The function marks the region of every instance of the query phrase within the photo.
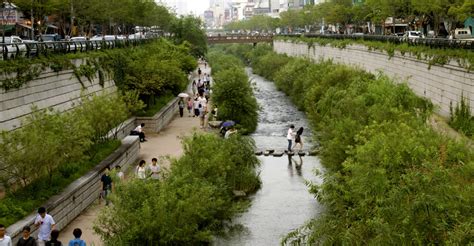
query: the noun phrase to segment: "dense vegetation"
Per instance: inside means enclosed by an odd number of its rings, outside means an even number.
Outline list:
[[[0,64],[6,73],[14,71],[19,67],[28,74],[29,67],[38,68],[33,72],[40,72],[47,67],[61,69],[72,69],[82,84],[87,83],[84,78],[90,81],[94,79],[105,80],[104,76],[111,76],[119,90],[116,94],[103,95],[90,97],[84,96],[79,106],[68,112],[59,112],[51,109],[39,110],[34,107],[33,112],[23,123],[21,128],[10,132],[4,131],[0,133],[0,183],[6,186],[8,196],[0,201],[0,223],[8,225],[27,215],[53,195],[59,192],[70,183],[88,171],[120,145],[116,142],[111,140],[117,137],[117,132],[109,132],[133,114],[153,115],[173,97],[188,85],[187,74],[196,67],[196,60],[189,54],[190,50],[187,44],[175,45],[169,41],[162,39],[140,46],[81,54],[47,57],[30,60],[21,60],[5,61]],[[77,67],[73,64],[73,59],[83,58],[85,62]],[[35,77],[27,76],[21,82],[27,82]],[[142,110],[145,106],[143,100],[147,103],[146,111]]]
[[[455,129],[460,132],[471,138],[474,137],[474,115],[473,117],[470,110],[470,106],[467,99],[463,96],[461,98],[461,102],[454,107],[456,108],[453,108],[451,104],[450,112],[451,116],[449,124]]]
[[[454,141],[433,131],[426,123],[426,119],[432,112],[432,104],[414,95],[406,84],[395,84],[386,77],[373,75],[351,67],[325,62],[314,64],[307,60],[275,54],[265,47],[249,48],[226,48],[230,52],[240,52],[250,60],[255,72],[274,80],[279,89],[283,90],[297,105],[306,112],[314,129],[320,133],[315,136],[322,146],[321,159],[327,170],[324,176],[324,185],[310,185],[310,190],[326,208],[326,212],[318,219],[313,219],[301,228],[289,234],[285,239],[285,243],[334,244],[373,244],[378,245],[397,244],[450,244],[465,245],[472,241],[472,206],[474,202],[474,187],[472,183],[474,176],[473,151],[464,143]],[[255,57],[255,53],[265,54]]]
[[[241,133],[251,133],[256,130],[258,118],[258,105],[253,93],[248,77],[244,69],[243,63],[237,58],[231,55],[227,55],[220,51],[216,50],[209,53],[208,57],[213,70],[214,85],[212,89],[213,91],[212,98],[213,104],[218,107],[218,119],[223,121],[232,120],[236,122],[242,129]]]
[[[213,234],[224,231],[225,222],[230,220],[237,213],[246,208],[247,202],[236,200],[233,194],[233,190],[241,190],[247,193],[253,192],[260,187],[260,181],[255,169],[259,164],[254,154],[254,144],[252,140],[246,137],[234,136],[228,139],[224,139],[213,134],[196,134],[183,140],[184,155],[180,158],[172,161],[170,171],[162,181],[148,180],[135,180],[117,185],[112,198],[113,206],[106,207],[96,222],[95,230],[103,239],[106,245],[205,245],[211,242]]]
[[[129,117],[132,111],[144,106],[138,102],[127,104],[125,96],[113,95],[102,95],[90,98],[84,97],[81,105],[74,110],[60,114],[52,110],[37,110],[30,116],[26,120],[20,129],[10,132],[3,131],[0,135],[0,163],[1,169],[0,182],[6,185],[7,191],[6,197],[0,201],[0,223],[8,225],[15,222],[30,213],[50,197],[60,191],[66,186],[89,170],[118,147],[121,143],[113,140],[114,133],[107,137],[108,131]]]

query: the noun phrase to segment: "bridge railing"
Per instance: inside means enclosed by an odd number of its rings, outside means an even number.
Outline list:
[[[207,36],[208,42],[221,42],[244,41],[248,41],[252,42],[257,41],[269,41],[273,40],[273,36],[269,35],[225,35],[221,36]]]
[[[151,42],[153,39],[125,39],[121,40],[108,40],[86,41],[69,41],[47,42],[40,42],[20,43],[8,44],[0,43],[0,47],[1,55],[0,60],[7,60],[21,58],[21,57],[28,58],[36,57],[42,55],[59,54],[76,53],[118,48],[135,46]]]
[[[368,41],[380,41],[398,44],[406,43],[413,46],[427,46],[432,48],[451,49],[449,48],[469,49],[474,50],[474,40],[451,39],[431,38],[423,38],[409,39],[405,37],[392,36],[378,35],[355,35],[333,34],[314,34],[309,33],[305,34],[292,34],[280,35],[278,36],[297,37],[321,38],[338,39],[367,40]]]

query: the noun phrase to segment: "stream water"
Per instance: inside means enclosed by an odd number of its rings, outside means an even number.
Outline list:
[[[227,238],[217,238],[213,245],[279,245],[281,241],[288,233],[302,225],[311,218],[315,218],[322,208],[313,196],[308,191],[305,181],[310,181],[321,184],[322,180],[314,175],[314,169],[323,169],[317,157],[307,156],[301,158],[297,156],[289,158],[285,155],[281,157],[259,157],[261,162],[260,175],[262,182],[262,187],[257,193],[250,197],[251,205],[247,211],[235,219],[233,223],[242,225],[243,229]],[[248,67],[247,72],[254,86],[254,92],[261,109],[259,115],[258,128],[252,136],[256,143],[257,149],[262,150],[269,149],[284,150],[287,145],[286,134],[290,124],[294,124],[296,128],[303,127],[304,150],[309,150],[311,146],[311,132],[307,121],[303,112],[298,111],[286,95],[276,89],[274,83],[254,74]]]

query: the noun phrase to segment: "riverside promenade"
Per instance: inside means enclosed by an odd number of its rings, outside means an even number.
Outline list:
[[[183,153],[181,142],[181,138],[192,135],[194,131],[202,131],[199,127],[199,118],[195,117],[188,117],[187,110],[185,110],[184,115],[181,119],[178,112],[174,118],[163,130],[158,133],[146,133],[147,142],[140,143],[140,151],[139,160],[145,160],[148,165],[153,157],[167,156],[174,157],[180,157]],[[98,246],[104,245],[101,239],[93,230],[94,222],[101,209],[105,206],[104,202],[99,203],[99,199],[65,228],[61,231],[59,239],[65,246],[73,237],[72,231],[76,228],[80,228],[83,233],[81,239],[85,240],[87,245]],[[209,67],[205,68],[203,64],[199,64],[203,74],[211,72]],[[128,169],[125,173],[127,179],[134,174]],[[164,163],[160,166],[164,169],[169,169],[169,163]],[[131,168],[134,169],[139,162],[131,164]],[[193,73],[193,79],[197,79],[197,73]],[[192,92],[188,92],[188,94],[192,94]]]

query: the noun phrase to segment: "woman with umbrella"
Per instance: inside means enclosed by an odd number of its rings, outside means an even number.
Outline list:
[[[181,93],[177,96],[181,98],[180,99],[178,103],[179,109],[180,117],[183,117],[185,104],[184,102],[184,98],[186,98],[190,96],[186,93]]]

